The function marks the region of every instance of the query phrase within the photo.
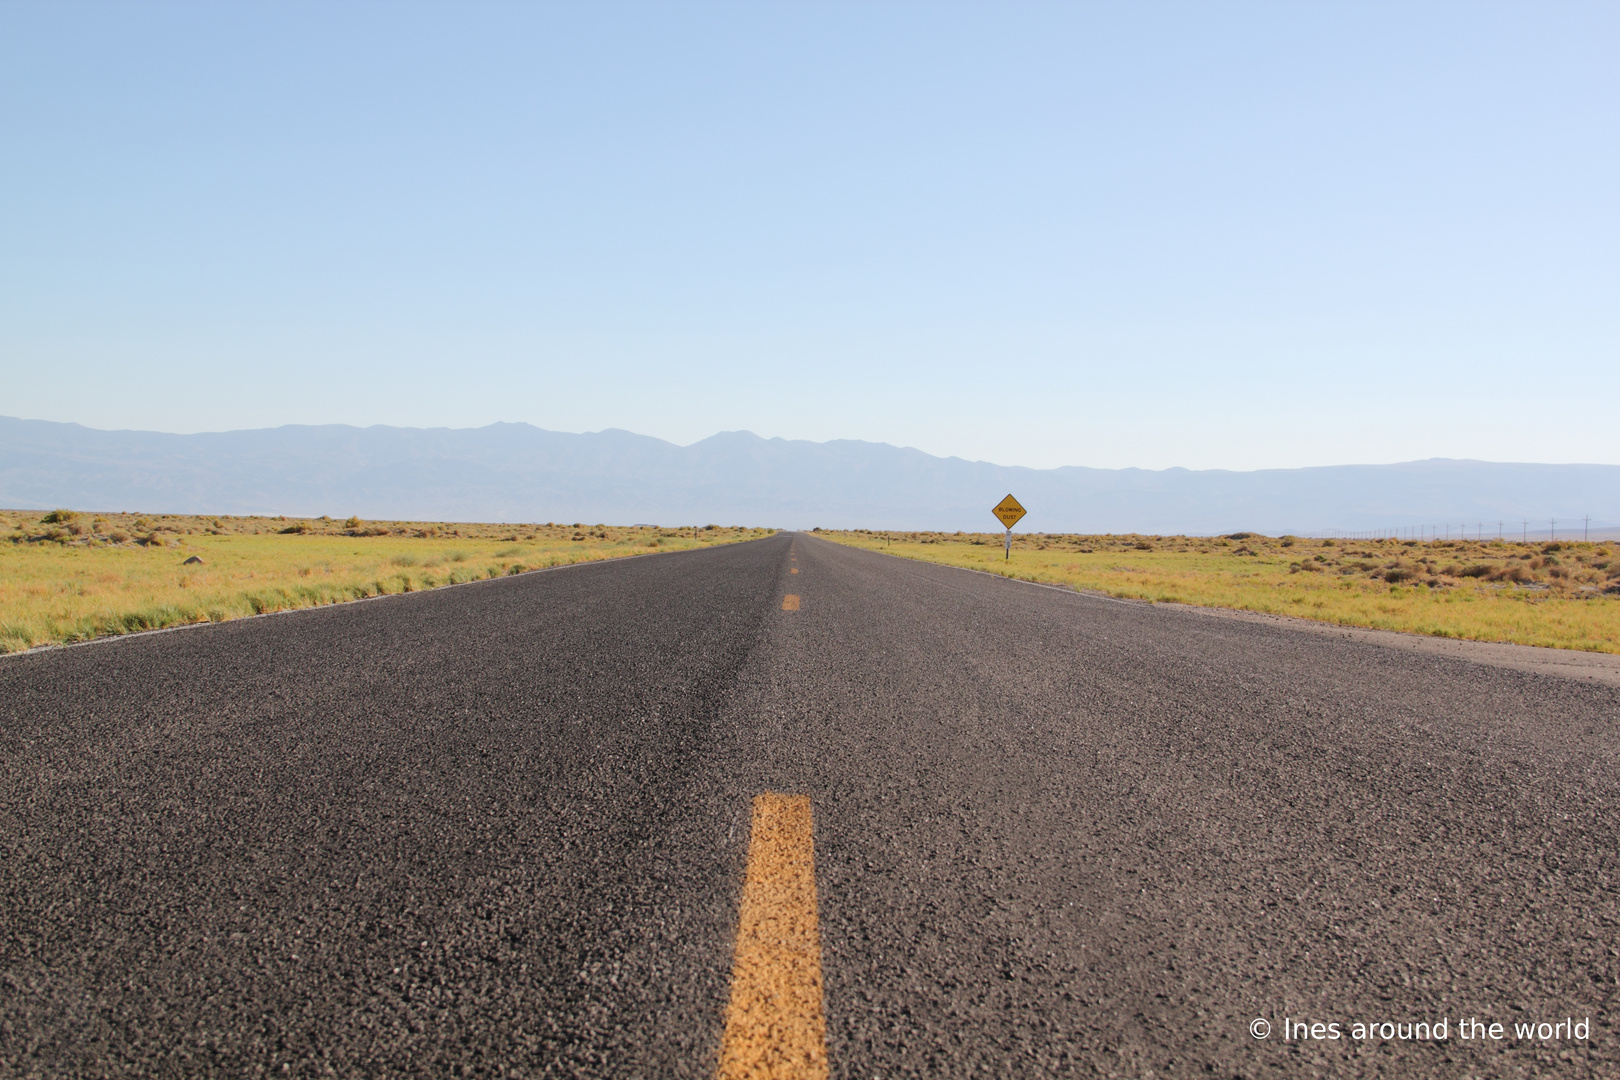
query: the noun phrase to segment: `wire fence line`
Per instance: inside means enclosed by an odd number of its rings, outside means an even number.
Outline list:
[[[1393,526],[1372,529],[1320,531],[1302,534],[1311,538],[1361,540],[1391,540],[1425,542],[1448,541],[1468,541],[1483,542],[1495,540],[1526,543],[1610,541],[1620,539],[1620,524],[1583,518],[1547,518],[1465,522],[1459,521]]]

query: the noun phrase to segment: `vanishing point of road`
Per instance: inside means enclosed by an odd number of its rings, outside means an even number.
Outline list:
[[[1413,1077],[1620,1076],[1615,1009],[1620,992],[1620,688],[1147,604],[1122,603],[780,534],[745,544],[552,570],[452,588],[0,659],[0,1076],[709,1077],[747,1073],[847,1077]],[[749,1018],[786,1000],[816,1015],[748,1031]],[[775,1039],[799,1055],[768,1066]]]

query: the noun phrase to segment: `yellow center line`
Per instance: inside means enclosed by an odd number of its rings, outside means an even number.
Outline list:
[[[795,574],[799,573],[799,569],[795,567],[790,569],[790,574]]]
[[[787,611],[796,611],[800,609],[800,597],[795,594],[789,594],[785,596],[782,605],[782,610]]]
[[[809,797],[767,793],[754,798],[749,855],[741,906],[729,1002],[717,1075],[722,1080],[826,1080],[828,1073],[813,845],[813,822]]]

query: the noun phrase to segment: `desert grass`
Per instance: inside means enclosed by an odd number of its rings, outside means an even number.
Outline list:
[[[128,633],[416,591],[581,562],[713,546],[769,534],[763,529],[538,524],[520,525],[245,517],[76,513],[64,510],[43,514],[37,511],[0,511],[0,653]]]
[[[1328,623],[1453,638],[1620,653],[1620,564],[1610,543],[1437,542],[1272,538],[1240,532],[1226,537],[1014,535],[1010,562],[1003,559],[1002,534],[818,531],[827,539],[909,558],[969,568],[1121,598],[1227,608],[1301,617]]]

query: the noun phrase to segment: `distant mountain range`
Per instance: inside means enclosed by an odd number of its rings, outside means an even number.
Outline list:
[[[90,429],[79,425],[0,417],[0,507],[148,512],[359,516],[370,519],[701,524],[990,531],[999,528],[988,509],[1011,491],[1030,511],[1019,532],[1219,533],[1246,530],[1272,534],[1391,530],[1434,525],[1519,533],[1524,518],[1544,537],[1551,518],[1576,531],[1587,514],[1595,527],[1620,525],[1620,465],[1521,464],[1439,459],[1393,464],[1240,471],[1007,467],[862,441],[793,441],[728,431],[686,447],[620,430],[571,435],[508,422],[475,429],[306,426],[187,435]]]

